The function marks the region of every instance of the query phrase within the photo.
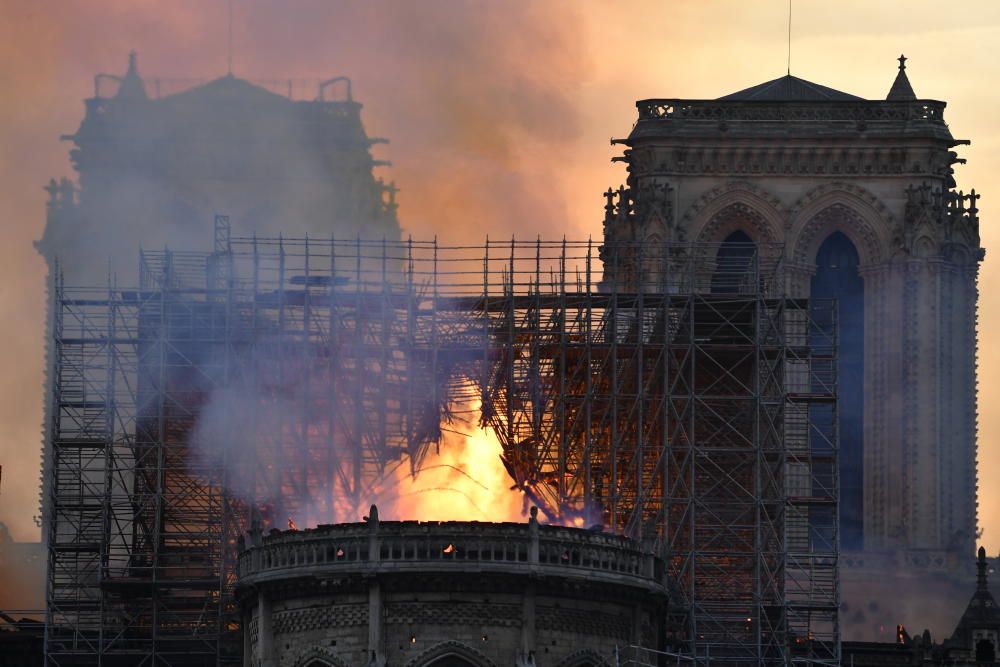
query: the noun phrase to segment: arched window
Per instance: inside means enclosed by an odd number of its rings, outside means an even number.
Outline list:
[[[436,659],[431,662],[427,663],[426,667],[478,667],[478,666],[459,655],[449,654]]]
[[[716,294],[735,294],[753,285],[747,281],[753,279],[749,272],[753,268],[751,264],[757,251],[756,245],[747,233],[741,230],[737,230],[728,235],[721,244],[716,254],[716,258],[711,285],[711,293]]]
[[[313,646],[304,653],[300,655],[295,663],[296,667],[347,667],[346,663],[338,657],[332,650],[321,647]]]
[[[457,641],[451,640],[438,643],[427,650],[412,658],[407,662],[405,667],[497,667],[488,657],[477,650]]]
[[[863,281],[859,272],[859,254],[850,239],[841,232],[835,232],[824,240],[816,255],[816,271],[811,282],[811,299],[837,299],[838,366],[837,364],[839,453],[840,499],[840,541],[842,546],[849,549],[863,548],[863,417],[864,395],[863,365],[864,355],[864,300]]]
[[[608,667],[608,662],[598,653],[590,649],[582,649],[571,654],[558,664],[558,667]]]
[[[989,639],[981,639],[976,642],[975,651],[976,663],[993,663],[996,659],[996,653],[994,643]]]

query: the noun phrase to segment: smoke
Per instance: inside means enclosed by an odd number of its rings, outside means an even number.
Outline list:
[[[577,3],[349,2],[238,0],[233,3],[233,74],[250,79],[324,79],[335,74],[351,76],[369,134],[390,138],[389,146],[375,146],[376,157],[394,162],[376,173],[399,184],[403,232],[459,244],[487,236],[562,234],[567,228],[566,201],[572,197],[562,173],[565,144],[580,136],[581,124],[575,96],[591,74],[590,46]],[[56,141],[60,133],[74,133],[83,115],[82,99],[92,96],[93,76],[100,71],[123,75],[128,51],[134,48],[150,94],[154,76],[206,81],[226,74],[226,3],[55,0],[17,1],[5,4],[1,28],[6,102],[0,110],[5,155],[19,156],[0,165],[0,179],[14,196],[0,203],[11,236],[2,253],[8,274],[1,293],[11,330],[5,346],[10,389],[3,390],[4,452],[12,452],[39,441],[43,368],[44,263],[30,245],[43,235],[45,193],[40,189],[50,177],[75,176],[66,157],[71,145]],[[103,285],[110,261],[124,287],[135,272],[137,247],[206,247],[212,242],[208,215],[165,233],[150,222],[144,234],[137,233],[159,196],[136,182],[131,197],[120,201],[127,224],[108,230],[109,220],[92,221],[104,229],[72,229],[64,244],[74,250],[74,262],[91,267],[85,281]],[[3,515],[17,535],[31,535],[37,488],[37,458],[19,455],[4,461],[12,469],[4,490],[8,503],[17,497],[17,510],[5,509]],[[239,214],[228,206],[211,204],[207,211]],[[284,222],[287,234],[296,233],[293,213]],[[88,243],[86,239],[100,236],[106,242]]]
[[[575,95],[590,72],[579,5],[558,2],[550,5],[462,2],[433,5],[414,3],[379,12],[376,21],[385,20],[384,46],[395,66],[390,69],[372,63],[361,77],[379,90],[392,91],[390,105],[371,111],[372,118],[385,125],[393,141],[389,148],[403,192],[401,198],[405,226],[419,236],[445,232],[449,241],[481,241],[485,234],[515,234],[525,237],[562,235],[568,229],[565,201],[571,194],[559,188],[558,176],[563,168],[560,148],[580,136],[581,123]],[[391,83],[385,74],[395,71]]]
[[[472,385],[448,359],[448,349],[440,349],[436,392],[429,390],[435,376],[421,371],[412,359],[405,371],[395,365],[382,377],[370,361],[349,352],[349,346],[328,351],[317,347],[305,359],[281,359],[276,352],[288,341],[236,360],[233,383],[211,391],[197,412],[196,424],[188,442],[189,473],[202,483],[221,488],[245,506],[256,508],[269,526],[284,527],[286,520],[298,528],[358,520],[371,503],[376,503],[386,519],[457,520],[518,520],[527,507],[499,462],[500,443],[492,433],[477,427],[479,403]],[[171,387],[174,401],[191,395],[186,375]],[[210,358],[203,350],[189,355],[194,358]],[[330,365],[327,355],[343,355]],[[403,385],[394,375],[404,371]],[[398,399],[419,392],[420,397]]]
[[[973,584],[957,585],[948,577],[918,576],[897,567],[886,566],[878,569],[871,568],[865,578],[855,578],[848,574],[841,577],[841,631],[845,640],[895,642],[895,625],[903,624],[910,636],[919,634],[925,629],[929,629],[935,641],[939,642],[951,636],[974,590]],[[927,600],[934,600],[934,605],[928,605]]]
[[[560,236],[567,231],[567,200],[576,196],[560,176],[565,167],[565,147],[581,136],[581,115],[577,98],[593,67],[581,7],[573,2],[540,3],[448,1],[409,3],[387,1],[332,3],[311,1],[290,5],[274,0],[248,0],[234,3],[233,74],[252,80],[324,79],[336,74],[352,77],[354,97],[365,105],[363,117],[370,134],[390,139],[389,146],[375,148],[376,157],[393,161],[393,168],[376,170],[379,175],[398,182],[404,231],[422,239],[438,234],[449,243],[481,242],[485,235]],[[79,74],[80,84],[71,100],[80,98],[95,71],[124,72],[127,50],[138,48],[140,72],[147,77],[147,89],[153,93],[152,75],[209,79],[223,74],[224,3],[197,12],[194,5],[175,3],[156,8],[158,35],[149,30],[150,6],[113,2],[115,21],[122,26],[100,50],[107,55]],[[160,238],[152,222],[120,248],[127,264],[140,241],[148,249],[168,240],[173,247],[207,242],[209,220],[192,220],[188,236],[177,226],[169,239]],[[271,209],[282,212],[286,236],[300,231],[294,212],[306,205],[313,193],[298,190],[272,194]],[[66,32],[57,48],[67,54],[94,49],[84,42],[84,26],[107,18],[86,18],[87,3],[69,3],[63,11],[85,19],[79,32]],[[144,211],[155,211],[157,198],[136,183],[136,197],[155,203],[144,208],[123,203],[141,229]],[[238,219],[245,202],[222,200],[213,203]],[[110,251],[98,249],[86,261],[104,267]],[[242,122],[241,109],[231,108],[234,124]],[[212,128],[205,128],[205,141],[213,141]],[[152,148],[153,152],[169,151],[168,144]],[[198,132],[198,118],[191,118],[192,131]],[[235,232],[249,234],[253,229],[237,228]]]
[[[19,542],[13,539],[5,525],[0,522],[0,611],[13,612],[17,610],[38,610],[44,607],[44,582],[46,559],[44,550],[39,544]]]
[[[577,198],[565,173],[566,147],[581,136],[577,95],[593,71],[581,7],[575,2],[353,2],[234,0],[233,74],[250,79],[323,79],[337,75],[351,76],[369,135],[390,138],[390,145],[374,147],[375,158],[393,161],[392,168],[376,168],[376,174],[398,183],[402,232],[420,239],[438,235],[443,243],[481,242],[484,237],[562,235],[568,228],[567,202]],[[74,146],[56,139],[77,130],[97,72],[124,74],[128,51],[134,49],[151,95],[154,76],[207,81],[226,74],[226,2],[158,2],[125,0],[14,0],[4,4],[0,48],[6,66],[0,76],[6,95],[0,110],[0,140],[6,160],[0,160],[0,181],[11,196],[0,199],[4,240],[0,253],[4,270],[0,298],[7,326],[3,354],[6,382],[0,389],[3,463],[7,469],[0,516],[22,540],[37,536],[38,463],[44,374],[45,264],[31,244],[44,236],[45,184],[50,178],[75,177],[66,154]],[[124,288],[135,277],[138,246],[208,249],[211,243],[211,212],[234,216],[234,233],[251,233],[254,216],[231,201],[190,202],[197,215],[180,207],[170,211],[178,223],[167,227],[156,224],[156,206],[172,197],[170,181],[153,185],[137,179],[119,185],[118,215],[91,220],[94,227],[69,227],[59,244],[74,251],[71,258],[60,252],[65,266],[78,265],[77,281],[103,285],[110,266]],[[325,237],[329,231],[303,228],[295,214],[310,194],[289,191],[270,204],[282,212],[285,235],[313,232]],[[480,460],[483,451],[445,434],[441,451],[448,465],[468,469],[455,455]],[[447,467],[430,469],[421,483],[455,487],[462,475]],[[416,508],[433,495],[414,488],[406,503]],[[467,493],[479,507],[492,504],[475,495],[482,490],[474,483]],[[243,397],[236,410],[259,407],[257,402]],[[243,434],[242,446],[254,447],[254,434]],[[482,434],[472,427],[472,443],[484,442]],[[403,465],[401,487],[412,483]],[[151,150],[174,149],[163,143]],[[492,489],[499,485],[476,478]]]

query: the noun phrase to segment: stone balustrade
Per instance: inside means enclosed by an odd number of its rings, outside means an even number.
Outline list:
[[[303,666],[316,662],[344,667],[375,666],[427,667],[443,660],[475,667],[599,667],[613,664],[618,645],[657,646],[668,603],[664,561],[655,557],[647,544],[604,532],[539,524],[535,508],[526,523],[380,521],[374,505],[363,523],[327,525],[308,530],[271,531],[266,536],[257,525],[241,545],[235,594],[241,609],[245,667]]]
[[[665,99],[638,100],[639,120],[669,120],[674,119],[724,121],[837,121],[874,122],[925,121],[944,125],[943,115],[946,104],[940,101],[928,100],[900,101],[802,102],[766,102]]]
[[[273,531],[267,536],[251,530],[249,546],[240,554],[238,566],[239,580],[244,585],[304,575],[421,571],[431,568],[435,571],[460,571],[507,572],[529,570],[542,575],[579,576],[615,581],[631,578],[633,584],[658,585],[662,580],[662,563],[636,542],[616,535],[580,529],[539,524],[534,516],[526,523],[379,521],[376,510],[364,523],[329,525],[301,531]]]

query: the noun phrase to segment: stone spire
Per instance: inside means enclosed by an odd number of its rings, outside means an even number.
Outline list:
[[[887,101],[905,101],[916,100],[917,98],[905,72],[906,67],[905,62],[907,59],[903,54],[898,58],[899,64],[899,70],[890,90],[886,98]]]
[[[138,74],[137,67],[137,55],[135,49],[129,52],[129,62],[127,72],[120,82],[116,98],[121,99],[147,99],[143,81]]]

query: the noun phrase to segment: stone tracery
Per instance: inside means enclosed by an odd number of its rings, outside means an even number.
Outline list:
[[[885,255],[882,243],[872,225],[853,208],[843,203],[833,203],[811,216],[799,230],[794,239],[791,257],[798,266],[808,266],[814,263],[816,252],[822,242],[833,232],[840,231],[853,241],[861,257],[862,266],[874,265],[882,261]]]

